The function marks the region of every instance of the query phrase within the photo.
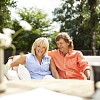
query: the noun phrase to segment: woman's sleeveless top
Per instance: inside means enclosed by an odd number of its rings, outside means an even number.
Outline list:
[[[51,57],[49,56],[44,56],[44,58],[42,60],[41,65],[39,62],[37,58],[34,54],[30,53],[26,55],[26,65],[25,65],[29,72],[32,79],[41,79],[45,76],[47,75],[51,75],[50,66],[50,61]]]

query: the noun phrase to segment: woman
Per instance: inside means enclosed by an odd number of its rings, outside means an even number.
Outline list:
[[[58,49],[59,50],[53,50],[49,52],[49,54],[53,59],[57,68],[57,70],[61,79],[84,79],[83,74],[88,78],[86,79],[90,79],[90,68],[87,61],[85,60],[83,55],[81,51],[75,50],[74,49],[73,42],[69,35],[67,33],[63,32],[61,33],[59,33],[56,38],[56,42]]]
[[[55,65],[54,63],[50,56],[47,55],[49,47],[49,43],[47,39],[43,37],[36,39],[32,46],[31,53],[24,55],[23,55],[18,59],[10,64],[10,67],[18,66],[20,64],[25,64],[25,65],[29,72],[32,79],[42,79],[49,76],[49,77],[53,78],[54,77],[55,78],[59,78],[58,71],[57,73]],[[50,76],[54,76],[52,77]]]

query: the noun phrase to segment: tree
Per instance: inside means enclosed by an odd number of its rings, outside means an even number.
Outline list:
[[[50,50],[56,49],[57,48],[55,40],[56,35],[57,37],[58,32],[54,31],[56,32],[54,32],[51,34],[50,34],[49,38],[50,36]]]
[[[48,31],[52,29],[48,27],[50,27],[52,23],[52,21],[48,19],[47,18],[47,14],[44,14],[41,10],[41,9],[32,8],[28,9],[26,8],[22,8],[24,9],[18,9],[17,12],[20,17],[20,20],[24,20],[28,22],[32,27],[33,28],[32,31],[27,31],[23,32],[16,37],[13,41],[13,43],[16,47],[16,49],[20,51],[27,52],[31,50],[32,43],[33,43],[36,38],[41,37],[46,37],[48,38],[50,34]],[[13,19],[12,23],[13,29],[17,31],[18,30],[20,29],[19,23],[18,25],[19,20],[15,19]]]
[[[91,31],[90,29],[91,38],[91,42],[92,40],[91,45],[93,53],[93,55],[96,55],[96,34],[97,28],[99,25],[99,21],[100,19],[99,18],[100,16],[97,16],[100,15],[100,12],[98,15],[98,12],[97,11],[100,10],[100,9],[96,8],[99,2],[98,0],[88,0],[88,3],[90,7],[90,27]],[[100,33],[100,28],[99,30],[99,35]],[[98,10],[96,10],[96,9],[97,9]],[[100,47],[100,44],[99,45]]]
[[[59,8],[56,8],[54,11],[54,16],[55,16],[53,20],[57,22],[61,22],[60,23],[61,26],[60,31],[63,31],[68,32],[73,39],[74,43],[75,49],[85,50],[92,49],[92,51],[94,47],[100,47],[97,45],[100,45],[100,44],[93,45],[93,42],[98,40],[97,39],[97,37],[96,40],[93,40],[92,36],[93,37],[94,37],[93,32],[94,31],[96,35],[95,35],[96,37],[100,34],[99,21],[99,11],[100,13],[99,9],[98,11],[99,7],[97,2],[94,8],[95,9],[95,13],[91,15],[91,8],[90,10],[91,6],[89,4],[87,0],[62,0],[62,2]],[[94,51],[93,54],[94,55],[95,55]],[[91,0],[93,1],[95,0]],[[92,46],[91,44],[92,42]]]
[[[12,27],[10,26],[11,24],[10,23],[11,19],[10,14],[11,14],[9,8],[9,7],[12,8],[16,7],[16,2],[9,0],[0,0],[0,32],[2,32],[2,28],[6,27],[10,27],[8,28]]]

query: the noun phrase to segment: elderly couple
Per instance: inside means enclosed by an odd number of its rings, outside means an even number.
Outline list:
[[[90,71],[91,71],[87,61],[84,58],[82,52],[75,50],[74,49],[73,42],[69,35],[67,33],[63,32],[57,35],[55,40],[58,48],[57,50],[48,51],[49,47],[49,44],[47,39],[43,37],[36,39],[32,46],[31,53],[23,55],[18,59],[10,64],[10,67],[12,67],[16,66],[20,64],[25,64],[25,65],[29,72],[32,79],[43,79],[44,77],[59,79],[79,79],[83,80],[84,78],[82,74],[83,72],[85,76],[86,76],[89,81],[90,77]]]

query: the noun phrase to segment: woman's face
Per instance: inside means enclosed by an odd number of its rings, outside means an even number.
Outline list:
[[[44,46],[40,45],[38,45],[35,50],[36,56],[38,56],[42,57],[46,51],[46,48]]]

